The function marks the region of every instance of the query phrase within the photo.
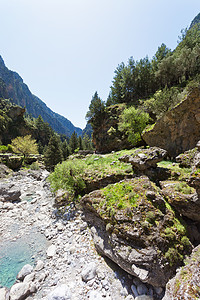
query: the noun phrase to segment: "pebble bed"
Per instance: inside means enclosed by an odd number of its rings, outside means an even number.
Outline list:
[[[30,174],[28,176],[19,172],[8,180],[12,182],[21,189],[21,202],[17,203],[0,202],[0,245],[12,240],[13,242],[27,235],[30,244],[33,238],[30,232],[44,236],[43,247],[41,251],[37,245],[39,254],[35,248],[35,255],[33,255],[33,268],[23,280],[17,280],[16,283],[22,282],[29,285],[29,293],[27,293],[26,299],[31,300],[50,300],[59,299],[83,300],[87,299],[92,300],[118,300],[122,299],[131,300],[157,300],[162,299],[164,292],[163,288],[155,288],[143,283],[125,272],[109,260],[100,256],[96,251],[92,239],[91,234],[81,210],[76,208],[72,205],[65,208],[61,215],[53,206],[54,199],[46,180],[48,173],[44,170],[39,181]],[[17,296],[13,296],[11,292],[15,288],[11,287],[10,294],[10,300],[17,300]],[[5,291],[9,293],[5,288],[0,288],[0,298]]]

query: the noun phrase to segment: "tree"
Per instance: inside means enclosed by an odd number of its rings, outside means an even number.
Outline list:
[[[24,156],[25,157],[29,155],[30,154],[38,154],[38,146],[36,142],[36,140],[32,139],[31,135],[27,135],[25,136],[21,136],[16,138],[12,140],[11,144],[13,151],[13,152],[23,154]]]
[[[119,130],[123,132],[128,135],[128,140],[134,145],[141,141],[141,134],[144,129],[148,123],[150,119],[149,114],[141,110],[137,109],[133,106],[131,106],[123,111],[120,117],[119,128]]]
[[[61,143],[60,138],[56,135],[54,134],[50,139],[46,150],[44,154],[44,159],[45,165],[48,170],[53,171],[55,166],[59,163],[61,163],[63,159],[63,156],[61,147]]]
[[[66,140],[64,140],[62,144],[62,147],[63,159],[66,160],[70,153],[69,148],[69,147]]]
[[[79,136],[78,139],[78,146],[79,150],[83,150],[83,142],[81,136]]]
[[[45,123],[43,119],[40,114],[37,119],[35,121],[35,126],[37,130],[36,131],[36,138],[39,145],[39,153],[42,153],[44,149],[45,145],[48,145],[50,138],[53,134],[53,131],[49,124],[46,121]]]
[[[96,91],[94,95],[92,98],[89,108],[89,110],[86,115],[86,118],[90,124],[91,124],[93,129],[97,127],[101,124],[101,121],[104,115],[105,109],[105,105],[104,103],[98,95],[98,94]]]
[[[78,141],[77,132],[76,134],[75,130],[71,136],[70,140],[69,141],[69,145],[71,152],[72,153],[76,152],[75,151],[78,147]]]

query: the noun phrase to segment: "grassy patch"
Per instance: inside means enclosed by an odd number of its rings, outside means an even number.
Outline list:
[[[188,179],[192,170],[191,168],[181,168],[179,165],[179,163],[175,163],[171,161],[164,161],[164,160],[160,162],[157,165],[162,168],[166,168],[170,170],[171,170],[171,179],[175,179],[184,180]]]
[[[122,183],[118,183],[111,185],[109,185],[101,191],[104,197],[104,199],[100,204],[101,207],[106,206],[106,210],[110,210],[110,208],[120,209],[124,209],[128,207],[136,206],[139,195],[133,191],[133,187],[127,182],[120,182]]]

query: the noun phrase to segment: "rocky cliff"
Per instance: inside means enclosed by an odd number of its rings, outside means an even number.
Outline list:
[[[164,149],[168,151],[168,152],[171,157],[175,157],[179,154],[187,150],[194,148],[196,144],[200,138],[200,88],[194,88],[188,95],[181,103],[166,113],[162,118],[157,121],[152,129],[144,132],[142,137],[148,145],[153,146],[157,146]]]
[[[23,81],[23,80],[18,73],[9,70],[5,65],[3,60],[0,55],[0,78],[5,82],[7,95],[14,101],[14,103],[22,107],[26,107],[27,113],[31,114],[32,116],[36,118],[41,115],[44,121],[48,122],[51,127],[57,132],[69,136],[75,131],[79,135],[81,135],[82,131],[81,129],[74,126],[69,120],[62,116],[52,111],[44,102],[34,95],[31,92],[28,87]]]
[[[98,152],[105,153],[124,149],[128,149],[132,148],[132,144],[128,142],[127,138],[118,128],[119,117],[124,109],[126,108],[125,104],[118,104],[116,105],[110,106],[105,109],[105,113],[103,119],[101,120],[101,124],[98,128],[94,128],[93,131],[93,141],[95,148]]]

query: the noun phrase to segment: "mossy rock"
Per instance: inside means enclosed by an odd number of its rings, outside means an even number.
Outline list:
[[[199,286],[200,280],[200,245],[193,250],[193,251],[191,256],[187,258],[185,262],[185,266],[180,269],[174,278],[170,280],[166,287],[166,292],[164,297],[163,300],[184,299],[200,299],[200,284]],[[184,297],[187,295],[187,298]]]
[[[23,156],[9,156],[6,162],[6,164],[10,169],[15,170],[19,169],[22,165],[23,161]]]
[[[161,284],[163,287],[183,260],[184,256],[190,252],[192,248],[188,238],[185,224],[176,214],[170,205],[163,196],[160,189],[146,177],[142,176],[129,180],[125,180],[89,194],[83,197],[81,201],[86,216],[93,229],[94,241],[99,252],[109,257],[128,272],[144,281],[154,285]]]

